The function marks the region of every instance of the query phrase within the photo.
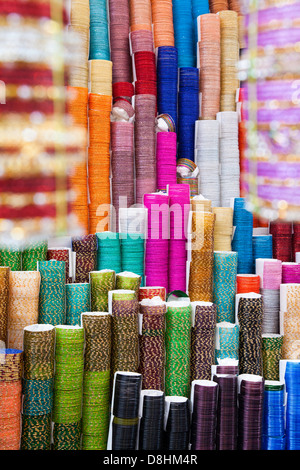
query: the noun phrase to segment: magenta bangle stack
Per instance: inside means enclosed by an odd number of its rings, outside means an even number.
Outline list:
[[[175,132],[158,132],[157,135],[156,156],[157,178],[157,189],[160,190],[166,191],[168,185],[177,183],[176,166],[177,142],[177,136]]]
[[[190,203],[190,188],[188,184],[169,185],[170,217],[170,229],[169,252],[169,288],[168,292],[172,292],[178,290],[186,292],[186,273],[187,251],[186,247],[187,241],[187,228]]]
[[[168,277],[169,233],[169,198],[168,194],[157,193],[153,194],[144,194],[144,204],[148,213],[148,230],[145,248],[145,285],[150,286],[163,286],[168,292]]]

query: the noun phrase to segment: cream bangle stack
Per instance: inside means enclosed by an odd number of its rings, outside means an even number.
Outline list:
[[[212,212],[211,201],[211,200],[205,198],[201,195],[198,195],[191,198],[191,209],[193,212],[197,211]]]
[[[300,284],[280,284],[280,334],[283,335],[282,358],[283,359],[291,360],[300,358],[300,317],[299,313],[300,309]]]
[[[75,64],[72,65],[70,73],[69,85],[73,87],[81,87],[88,88],[88,66],[89,44],[90,11],[89,4],[89,0],[72,0],[71,3],[70,20],[69,31],[74,33],[78,39],[78,56]]]
[[[214,240],[214,251],[231,251],[231,244],[233,232],[233,209],[229,207],[215,207],[211,210],[215,215]]]
[[[90,93],[94,93],[108,96],[112,96],[112,62],[107,60],[98,59],[96,60],[89,60],[89,81],[90,87],[89,89]]]
[[[8,315],[8,321],[7,338],[8,348],[23,350],[23,329],[27,326],[38,323],[39,305],[39,293],[41,276],[39,271],[11,271],[9,278],[9,292]]]

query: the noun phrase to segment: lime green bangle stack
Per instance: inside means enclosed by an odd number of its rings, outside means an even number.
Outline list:
[[[90,272],[91,300],[91,311],[96,312],[108,312],[108,292],[115,289],[116,281],[116,276],[115,271],[107,269],[102,270]]]
[[[82,432],[82,450],[106,450],[109,429],[110,385],[111,349],[111,314],[100,312],[84,312],[82,315],[82,323],[85,333],[84,379],[83,384]]]
[[[24,351],[23,400],[21,450],[50,450],[51,446],[51,416],[53,404],[54,357],[55,341],[55,328],[51,325],[41,325],[35,324],[24,328]]]
[[[37,270],[37,263],[40,261],[46,261],[47,259],[48,241],[39,241],[37,242],[33,242],[28,245],[23,249],[22,254],[22,271],[33,271]]]
[[[81,326],[61,325],[56,325],[55,369],[54,386],[53,417],[54,426],[53,429],[53,446],[54,450],[80,450],[81,446],[81,426],[82,404],[82,394],[84,363],[84,330]]]
[[[174,301],[167,302],[165,346],[166,352],[165,375],[165,394],[169,396],[179,396],[190,397],[190,362],[191,340],[191,324],[192,308],[190,302],[186,301]]]
[[[280,370],[279,365],[282,358],[283,335],[279,334],[262,334],[262,345],[263,367],[263,375],[265,380],[279,381],[280,376]]]
[[[123,271],[125,272],[118,273],[116,276],[116,289],[135,290],[136,294],[138,300],[139,289],[141,285],[142,277],[139,275],[132,272],[131,272]]]

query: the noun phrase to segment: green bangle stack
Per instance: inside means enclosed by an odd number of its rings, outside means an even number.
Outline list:
[[[84,362],[84,330],[81,326],[61,325],[56,325],[55,369],[54,386],[53,419],[54,424],[53,431],[53,440],[54,450],[80,450],[80,444],[82,400],[82,393]]]
[[[283,335],[277,334],[262,334],[262,346],[263,368],[263,376],[265,380],[274,381],[278,381],[280,376],[279,367],[280,361],[282,357]]]
[[[86,343],[84,361],[83,399],[82,418],[82,435],[83,433],[82,446],[83,450],[106,450],[109,426],[110,388],[111,339],[111,315],[107,313],[97,312],[84,312],[82,315],[82,323],[85,333],[85,339]]]
[[[81,444],[81,422],[70,423],[72,424],[55,423],[53,429],[53,450],[66,450],[68,451],[73,450],[80,450]]]
[[[22,269],[22,253],[20,248],[16,247],[4,247],[4,246],[0,248],[0,265],[4,267],[10,267],[11,271],[21,271]]]
[[[165,394],[168,396],[178,396],[189,397],[190,391],[190,365],[191,343],[191,320],[192,308],[190,302],[186,301],[174,301],[167,302],[165,346],[166,350],[165,379]]]
[[[108,312],[108,292],[115,289],[116,281],[116,276],[115,271],[109,269],[105,269],[100,271],[93,271],[89,273],[90,278],[91,294],[91,310],[94,312]]]
[[[39,261],[46,261],[47,259],[48,241],[36,241],[38,242],[33,242],[28,245],[23,249],[22,254],[22,271],[32,271],[37,270],[37,266]]]
[[[124,271],[125,272],[118,273],[116,276],[116,289],[132,290],[136,292],[136,296],[138,300],[139,297],[139,289],[141,285],[142,277],[139,275],[132,272]]]

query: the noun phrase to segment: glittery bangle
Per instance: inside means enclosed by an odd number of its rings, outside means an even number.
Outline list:
[[[35,416],[31,416],[23,414],[22,419],[22,431],[21,446],[21,450],[51,450],[51,413],[43,415]]]
[[[90,283],[71,283],[66,285],[66,324],[75,326],[76,325],[80,325],[82,312],[90,311]]]
[[[8,313],[9,289],[9,280],[10,268],[1,266],[0,269],[0,345],[6,347],[7,335]]]
[[[91,310],[95,312],[97,311],[102,312],[108,312],[108,292],[115,289],[116,285],[116,275],[114,270],[107,270],[96,271],[92,271],[89,273],[91,290]]]
[[[177,395],[185,397],[189,397],[190,385],[190,362],[191,340],[191,318],[192,308],[190,302],[183,302],[175,301],[167,303],[166,322],[165,344],[166,352],[165,375],[165,392],[167,396]]]
[[[155,299],[146,299],[140,302],[140,312],[142,320],[142,329],[139,342],[140,360],[139,370],[142,375],[142,388],[147,389],[164,390],[164,375],[165,353],[165,322],[166,306],[163,301],[158,301]]]
[[[271,334],[262,334],[262,346],[263,368],[263,375],[265,380],[278,381],[280,377],[279,370],[279,365],[282,355],[283,335]]]
[[[77,326],[60,325],[56,327],[56,340],[55,357],[56,365],[54,383],[53,421],[58,424],[67,425],[80,421],[81,417],[82,388],[84,364],[83,358],[84,348],[84,328]]]
[[[39,325],[35,324],[24,328],[24,379],[29,380],[37,380],[44,379],[42,380],[52,379],[54,372],[54,359],[55,337],[55,328],[51,325]]]

